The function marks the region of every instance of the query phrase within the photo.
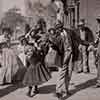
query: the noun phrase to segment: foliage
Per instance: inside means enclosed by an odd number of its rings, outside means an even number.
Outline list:
[[[14,7],[14,8],[9,9],[7,12],[5,12],[3,17],[1,21],[1,27],[11,27],[9,28],[14,29],[18,23],[25,23],[26,21],[25,22],[25,17],[20,14],[20,9]]]

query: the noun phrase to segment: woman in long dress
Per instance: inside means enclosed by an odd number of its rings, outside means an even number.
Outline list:
[[[27,71],[26,73],[23,81],[24,85],[28,86],[29,87],[28,96],[32,96],[32,87],[34,86],[35,88],[33,92],[33,95],[39,93],[38,86],[38,85],[42,85],[41,84],[48,81],[51,77],[51,76],[46,64],[44,62],[45,55],[47,54],[48,50],[48,45],[44,44],[47,42],[41,41],[38,46],[39,47],[37,47],[33,45],[34,46],[30,45],[27,45],[25,49],[25,51],[27,58],[26,56],[27,60],[26,59],[27,63]]]
[[[11,83],[12,83],[14,77],[18,70],[19,66],[17,62],[17,60],[16,56],[14,52],[11,48],[10,45],[10,41],[8,40],[4,45],[3,43],[2,54],[2,58],[1,56],[2,60],[2,64],[1,62],[2,68],[0,70],[0,76],[3,76],[1,77],[0,78],[0,84]]]

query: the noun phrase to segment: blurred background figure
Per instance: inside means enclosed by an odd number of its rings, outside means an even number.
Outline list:
[[[19,37],[19,40],[20,42],[17,48],[18,52],[18,56],[22,62],[25,67],[26,65],[26,58],[25,54],[24,49],[28,42],[26,41],[28,40],[26,40],[24,35],[23,35]]]
[[[96,19],[98,25],[97,38],[94,43],[95,46],[93,46],[97,48],[96,51],[96,57],[95,55],[96,59],[96,63],[95,61],[97,68],[97,81],[95,86],[96,88],[100,88],[100,17],[99,15]]]
[[[81,53],[81,57],[82,57],[80,61],[80,64],[77,72],[80,73],[80,72],[89,73],[90,72],[89,63],[89,53],[87,49],[88,49],[88,46],[85,46],[79,45],[79,49]],[[93,33],[89,27],[85,26],[85,19],[81,19],[78,25],[79,30],[80,34],[81,41],[82,40],[84,40],[89,42],[90,43],[94,41],[94,38]]]

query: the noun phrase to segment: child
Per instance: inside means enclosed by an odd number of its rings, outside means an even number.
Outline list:
[[[48,49],[47,51],[47,47],[46,47],[42,44],[37,47],[35,47],[37,46],[33,44],[33,45],[30,44],[26,46],[25,49],[26,58],[27,66],[27,70],[24,77],[23,84],[29,87],[29,90],[27,95],[30,97],[35,96],[33,95],[38,93],[39,93],[38,86],[39,85],[47,81],[51,78],[51,76],[49,72],[45,63],[44,62],[45,54],[46,56]],[[33,92],[33,94],[32,93],[32,89],[33,85],[35,88]]]

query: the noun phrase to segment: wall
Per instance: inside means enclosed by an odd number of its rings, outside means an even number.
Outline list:
[[[96,18],[99,14],[100,16],[100,0],[80,0],[80,18],[85,18],[87,21],[87,25],[90,26],[93,31],[96,32],[97,27]]]

